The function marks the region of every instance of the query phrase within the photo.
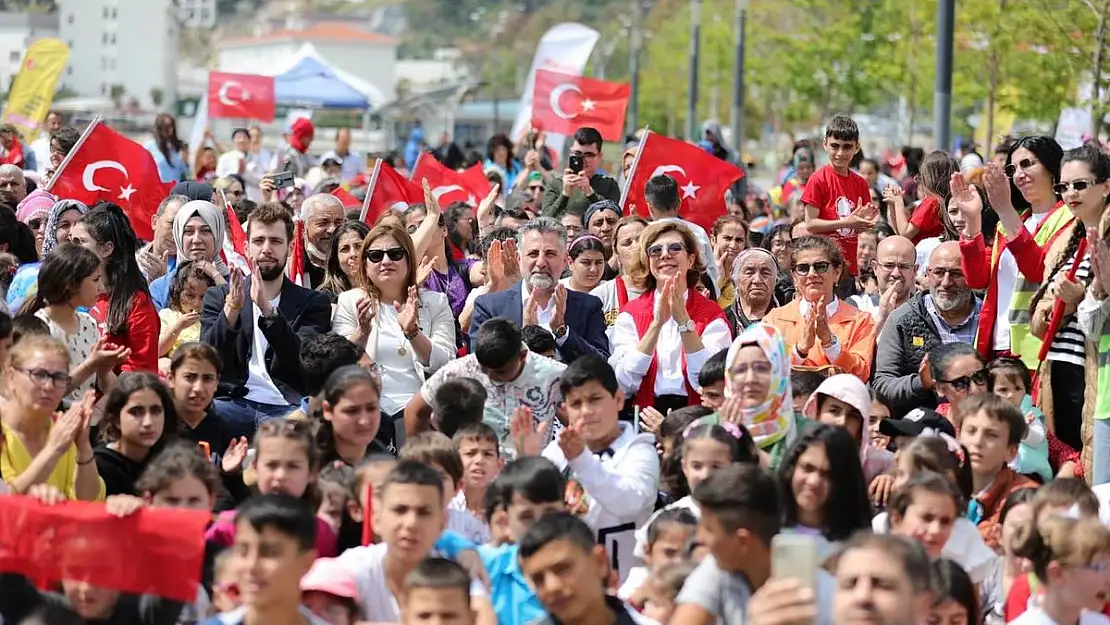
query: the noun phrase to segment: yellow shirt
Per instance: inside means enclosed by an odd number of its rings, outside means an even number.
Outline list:
[[[18,476],[29,467],[33,459],[20,438],[11,428],[3,427],[4,446],[0,454],[0,473],[7,482]],[[56,488],[72,501],[77,499],[75,488],[78,455],[76,446],[72,443],[55,466],[46,483]],[[104,501],[106,494],[106,488],[103,480],[99,479],[99,490],[96,501]]]
[[[186,328],[180,332],[170,350],[165,356],[171,357],[174,353],[182,344],[200,341],[200,324],[198,323]],[[171,329],[184,314],[174,310],[167,308],[159,311],[159,315],[162,329]]]

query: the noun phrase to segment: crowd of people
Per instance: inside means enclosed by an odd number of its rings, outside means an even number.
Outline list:
[[[365,224],[330,191],[366,194],[368,163],[340,130],[334,149],[314,158],[312,121],[295,120],[274,155],[263,150],[260,129],[235,129],[225,151],[210,136],[190,166],[172,116],[158,116],[149,150],[172,191],[154,211],[152,241],[141,241],[123,208],[54,197],[43,187],[81,135],[52,113],[40,166],[0,163],[0,260],[9,314],[0,312],[0,474],[5,492],[64,509],[67,501],[103,502],[105,513],[124,518],[152,509],[188,508],[210,514],[196,601],[123,593],[94,574],[48,581],[0,573],[0,616],[9,623],[404,623],[408,625],[601,625],[1043,623],[1110,623],[1110,410],[1099,387],[1110,382],[1110,310],[1102,273],[1110,270],[1110,156],[1094,144],[1067,151],[1044,135],[1009,139],[991,158],[912,150],[897,164],[862,158],[857,124],[844,115],[829,119],[820,145],[800,141],[773,190],[732,188],[710,232],[684,219],[679,184],[667,175],[652,176],[643,191],[650,218],[624,214],[618,203],[637,149],[632,141],[609,176],[599,132],[581,127],[569,147],[583,169],[560,169],[538,135],[519,146],[500,134],[476,160],[445,138],[427,153],[455,169],[482,161],[494,189],[476,205],[442,205],[424,180],[424,199]],[[721,159],[734,159],[710,126],[700,143]],[[229,258],[230,239],[245,238],[246,266]],[[279,188],[274,177],[286,171],[296,180]],[[287,274],[303,263],[300,284]]]

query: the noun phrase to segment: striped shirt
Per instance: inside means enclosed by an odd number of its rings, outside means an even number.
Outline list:
[[[1066,322],[1062,324],[1054,338],[1047,356],[1046,360],[1065,362],[1085,367],[1086,359],[1085,345],[1086,336],[1080,327],[1076,315],[1066,317]],[[1090,254],[1086,254],[1081,261],[1075,275],[1075,279],[1081,283],[1085,283],[1091,272]],[[1074,262],[1074,257],[1067,260],[1057,273],[1059,275],[1069,272]]]

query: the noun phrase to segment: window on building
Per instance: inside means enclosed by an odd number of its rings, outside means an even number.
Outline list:
[[[17,50],[10,51],[9,59],[12,64],[19,64],[21,57],[21,52]]]
[[[102,96],[107,96],[108,92],[106,84],[101,83],[100,87],[100,91]]]
[[[103,16],[104,20],[109,18],[109,9],[108,7],[104,7],[103,12]]]
[[[116,45],[116,35],[114,32],[110,34],[110,43],[114,45],[115,43]]]
[[[74,22],[74,14],[70,13],[67,18],[67,23],[71,26]]]
[[[112,7],[111,10],[111,19],[113,19],[113,20],[117,18],[117,11],[116,7]]]
[[[71,77],[73,73],[72,69],[73,69],[71,65],[67,65],[66,70],[66,75]]]
[[[102,36],[102,44],[107,44],[108,42],[108,33],[103,31]]]

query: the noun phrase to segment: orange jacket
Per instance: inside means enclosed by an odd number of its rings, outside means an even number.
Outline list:
[[[840,299],[837,311],[829,320],[830,328],[840,344],[840,354],[836,360],[829,360],[818,340],[803,361],[794,351],[795,344],[801,340],[805,320],[800,311],[800,300],[796,299],[786,305],[772,310],[762,321],[779,329],[783,334],[791,359],[791,364],[797,366],[818,367],[832,365],[863,380],[870,378],[876,339],[876,329],[872,317]]]

